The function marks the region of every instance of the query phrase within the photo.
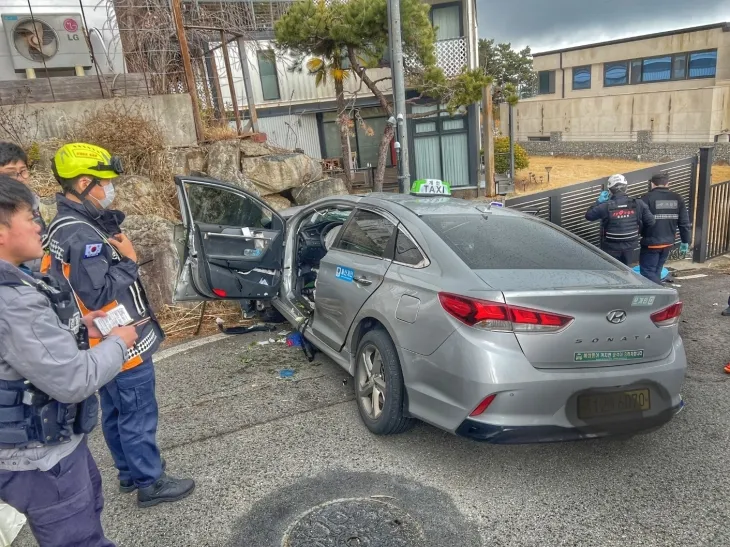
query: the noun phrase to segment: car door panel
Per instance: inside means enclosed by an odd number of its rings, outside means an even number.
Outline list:
[[[272,209],[255,197],[237,187],[216,181],[191,177],[176,177],[176,183],[187,236],[181,261],[181,269],[175,293],[175,299],[180,301],[214,299],[265,299],[275,297],[281,280],[284,251],[284,221]]]
[[[353,254],[333,249],[321,260],[317,283],[316,306],[312,327],[316,335],[334,349],[339,351],[343,346],[351,324],[364,304],[380,288],[391,261]]]
[[[391,262],[395,225],[385,218],[371,211],[357,210],[343,227],[334,245],[320,262],[316,293],[316,304],[312,327],[313,333],[329,346],[338,351],[343,347],[352,324],[363,306],[382,284]]]

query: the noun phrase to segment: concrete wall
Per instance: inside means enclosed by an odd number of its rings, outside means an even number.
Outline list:
[[[714,141],[715,136],[730,128],[730,85],[671,91],[651,91],[647,89],[638,93],[603,96],[576,97],[563,99],[521,100],[515,108],[515,131],[518,140],[523,141],[530,137],[549,136],[551,132],[563,132],[563,140],[607,140],[626,141],[636,139],[638,131],[653,131],[654,141],[685,141],[708,142]],[[508,105],[501,104],[501,119],[506,120]]]
[[[186,94],[177,95],[161,95],[149,97],[125,97],[114,99],[107,99],[30,104],[26,106],[0,106],[0,109],[5,110],[11,116],[20,108],[26,109],[28,115],[37,110],[39,126],[35,140],[43,140],[55,138],[64,138],[75,120],[83,119],[85,115],[101,110],[110,106],[116,108],[127,106],[158,122],[163,132],[167,146],[176,147],[192,146],[197,144],[190,96]]]
[[[113,9],[107,7],[107,2],[100,2],[96,0],[30,0],[30,6],[35,16],[41,19],[44,14],[81,14],[83,10],[90,33],[93,51],[95,56],[99,61],[99,68],[102,73],[117,73],[124,72],[124,62],[122,48],[116,28],[116,23]],[[0,78],[4,80],[25,79],[25,72],[15,73],[13,64],[10,54],[10,46],[0,23]],[[1,0],[0,5],[0,10],[4,14],[30,14],[29,4],[28,0]],[[96,68],[86,71],[87,75],[96,74]]]
[[[612,142],[588,141],[584,142],[568,141],[531,141],[519,143],[530,155],[543,156],[564,156],[588,158],[603,157],[645,161],[666,162],[685,158],[698,154],[699,147],[697,143],[685,143],[677,142],[669,143],[647,142]],[[714,163],[730,163],[730,143],[714,143]]]

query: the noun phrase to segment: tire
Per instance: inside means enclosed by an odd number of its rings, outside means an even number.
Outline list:
[[[401,434],[414,426],[416,420],[404,416],[405,396],[405,387],[397,351],[388,333],[383,330],[378,329],[367,332],[358,346],[355,373],[355,390],[358,407],[362,420],[371,432],[380,435]]]

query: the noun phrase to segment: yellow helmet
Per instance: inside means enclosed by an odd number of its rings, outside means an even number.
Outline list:
[[[57,151],[52,160],[52,168],[55,175],[61,179],[72,179],[84,175],[103,180],[115,178],[123,173],[122,163],[118,157],[113,157],[106,149],[87,143],[71,143],[63,146]]]

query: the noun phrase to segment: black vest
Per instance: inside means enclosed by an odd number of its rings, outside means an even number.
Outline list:
[[[629,198],[625,203],[619,203],[615,200],[608,201],[608,220],[604,226],[604,241],[609,244],[634,243],[638,241],[639,237],[638,208],[635,198]]]
[[[0,380],[0,448],[27,448],[40,445],[54,445],[68,442],[72,434],[90,433],[96,425],[98,416],[98,400],[95,394],[79,404],[62,404],[36,388],[26,379],[18,380]],[[72,330],[80,349],[88,349],[88,335],[70,291],[64,291],[53,279],[45,277],[41,280],[24,276],[21,272],[0,271],[0,286],[32,286],[48,298],[60,321]]]

